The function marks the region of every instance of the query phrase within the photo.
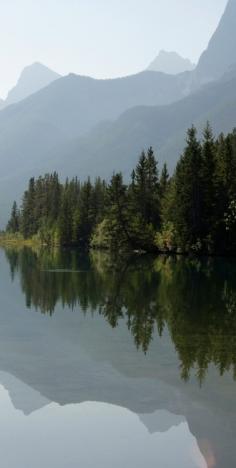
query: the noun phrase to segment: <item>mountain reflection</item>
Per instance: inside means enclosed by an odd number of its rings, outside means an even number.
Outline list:
[[[118,326],[120,320],[125,320],[136,346],[147,353],[154,334],[161,336],[165,328],[167,328],[179,357],[181,377],[185,380],[189,379],[192,369],[196,374],[201,384],[204,379],[209,365],[214,364],[221,375],[226,371],[231,371],[235,379],[236,377],[236,262],[220,259],[204,259],[200,260],[180,257],[143,257],[127,259],[114,259],[105,254],[94,252],[89,256],[83,257],[76,251],[64,250],[46,251],[48,250],[36,251],[26,248],[17,250],[12,248],[5,251],[9,262],[12,279],[19,274],[22,290],[25,295],[27,307],[33,307],[45,314],[53,314],[58,303],[74,309],[78,306],[86,313],[100,313],[113,328]]]

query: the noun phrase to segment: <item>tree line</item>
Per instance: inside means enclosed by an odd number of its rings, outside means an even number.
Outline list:
[[[28,187],[24,194],[20,210],[14,202],[10,219],[7,226],[7,232],[14,234],[20,233],[25,239],[35,237],[47,245],[78,245],[84,248],[94,247],[120,251],[130,250],[176,252],[190,252],[211,254],[218,253],[223,254],[236,253],[236,130],[227,135],[222,134],[215,139],[208,123],[200,141],[195,126],[187,131],[186,146],[176,166],[174,173],[170,178],[166,163],[160,172],[158,163],[152,148],[140,155],[136,168],[132,172],[129,184],[125,182],[121,173],[114,173],[109,183],[98,178],[93,182],[89,179],[83,183],[76,178],[60,183],[57,173],[30,179]]]

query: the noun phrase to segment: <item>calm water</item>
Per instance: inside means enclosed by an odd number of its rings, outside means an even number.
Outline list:
[[[179,258],[142,258],[128,261],[114,260],[98,253],[84,259],[74,251],[54,252],[10,249],[0,251],[0,441],[1,467],[9,468],[236,468],[236,261],[218,259],[201,261]]]

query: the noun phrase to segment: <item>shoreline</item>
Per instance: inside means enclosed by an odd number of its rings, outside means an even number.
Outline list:
[[[172,250],[156,250],[148,251],[133,249],[121,252],[111,252],[107,249],[97,247],[84,248],[81,249],[79,245],[73,244],[63,245],[57,244],[52,245],[40,242],[38,239],[27,239],[14,237],[0,236],[0,247],[16,247],[21,248],[26,247],[33,248],[60,249],[67,250],[72,249],[79,250],[83,253],[87,252],[96,251],[108,253],[117,255],[126,256],[132,255],[135,256],[143,256],[150,255],[161,256],[159,255],[168,256],[177,256],[193,258],[229,258],[236,259],[236,253],[224,253],[194,252],[192,251],[188,252]]]

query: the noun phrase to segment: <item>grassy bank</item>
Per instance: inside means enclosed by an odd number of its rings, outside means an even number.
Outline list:
[[[27,246],[29,247],[40,246],[42,245],[38,238],[34,237],[30,239],[24,239],[22,235],[20,234],[13,234],[1,233],[0,236],[0,246],[11,246],[22,247]]]

